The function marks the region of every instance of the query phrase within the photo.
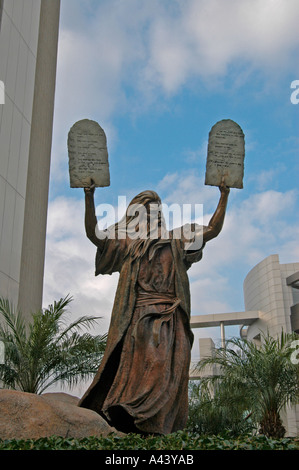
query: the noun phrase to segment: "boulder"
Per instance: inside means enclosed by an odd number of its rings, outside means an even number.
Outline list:
[[[79,398],[63,393],[48,393],[39,395],[17,391],[2,389],[0,392],[0,439],[4,440],[17,439],[36,439],[45,437],[56,436],[80,439],[91,436],[106,436],[113,432],[120,435],[114,428],[110,427],[107,423],[100,415],[93,411],[86,409],[77,406]]]

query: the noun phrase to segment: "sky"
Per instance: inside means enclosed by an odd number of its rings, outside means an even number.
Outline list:
[[[84,227],[84,189],[71,189],[69,184],[67,138],[69,130],[76,121],[87,118],[98,122],[107,134],[111,182],[110,188],[96,188],[95,204],[107,203],[117,206],[119,196],[125,196],[128,202],[141,191],[151,189],[157,192],[164,203],[202,204],[205,225],[216,208],[219,197],[219,188],[204,185],[208,137],[212,126],[221,119],[232,119],[240,125],[245,135],[244,189],[231,189],[224,226],[220,235],[205,246],[203,259],[189,269],[192,315],[244,311],[243,280],[255,265],[271,254],[278,254],[281,263],[299,262],[298,177],[299,171],[299,90],[299,38],[298,31],[299,1],[292,0],[61,0],[61,11],[47,233],[44,287],[44,307],[69,293],[73,298],[70,316],[93,315],[101,316],[97,332],[107,332],[119,274],[94,277],[95,246],[86,238]],[[212,337],[219,342],[220,330],[196,330],[196,337]],[[198,359],[198,342],[196,338],[193,350],[193,359]],[[236,326],[227,333],[233,335],[239,334]]]

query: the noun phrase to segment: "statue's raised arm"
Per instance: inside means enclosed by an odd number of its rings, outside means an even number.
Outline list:
[[[218,236],[222,229],[224,221],[230,189],[226,186],[224,182],[219,186],[220,192],[220,197],[218,205],[208,225],[205,229],[203,235],[203,244],[214,238]]]
[[[95,210],[94,197],[95,185],[92,179],[91,181],[91,185],[84,188],[85,198],[85,228],[86,234],[89,240],[95,245],[99,247],[103,244],[103,240],[99,239],[96,234],[97,220]]]

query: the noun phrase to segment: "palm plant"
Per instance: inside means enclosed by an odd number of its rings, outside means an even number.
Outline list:
[[[244,413],[243,403],[235,397],[234,406],[230,406],[231,396],[229,401],[225,398],[226,390],[220,386],[213,390],[209,387],[207,387],[205,381],[200,381],[196,382],[192,381],[189,385],[189,413],[187,425],[187,429],[191,432],[207,435],[218,435],[234,437],[252,432],[253,428],[251,420],[246,419],[248,413]]]
[[[2,317],[0,325],[0,341],[4,342],[5,352],[4,364],[0,364],[0,380],[5,388],[16,389],[26,392],[40,394],[52,385],[59,382],[72,388],[80,380],[85,380],[95,373],[105,349],[106,343],[106,335],[100,335],[92,336],[86,331],[80,334],[81,330],[90,328],[99,317],[83,316],[68,324],[65,319],[67,308],[72,299],[66,296],[48,307],[32,315],[32,321],[27,325],[20,311],[16,311],[8,300],[0,298],[0,313]]]
[[[206,366],[212,364],[218,364],[219,370],[218,375],[203,378],[201,383],[213,385],[217,395],[222,401],[233,408],[242,404],[244,412],[250,413],[252,420],[259,424],[259,432],[269,437],[279,438],[284,436],[285,430],[281,420],[280,414],[285,405],[297,403],[299,398],[298,387],[298,366],[291,361],[293,335],[289,335],[282,333],[280,337],[276,339],[264,334],[261,346],[257,346],[254,342],[243,339],[234,338],[228,341],[225,348],[216,349],[213,357],[201,360],[197,368],[203,373]]]

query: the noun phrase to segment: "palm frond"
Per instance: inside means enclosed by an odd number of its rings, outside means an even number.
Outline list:
[[[15,311],[13,304],[6,299],[0,297],[0,314],[3,318],[5,327],[0,324],[0,328],[1,336],[5,337],[8,333],[9,329],[12,332],[15,338],[19,345],[22,345],[24,341],[26,333],[25,323],[20,311]]]
[[[219,403],[228,405],[232,408],[242,401],[243,396],[244,407],[252,412],[252,416],[264,423],[265,428],[269,416],[273,421],[279,423],[279,413],[287,404],[294,403],[298,400],[298,376],[298,366],[293,364],[291,360],[293,335],[283,333],[277,338],[273,338],[268,334],[262,334],[262,344],[257,346],[254,342],[239,338],[228,340],[225,348],[214,349],[212,357],[201,360],[196,368],[203,375],[208,366],[214,365],[218,366],[219,376],[202,377],[202,387],[211,387]],[[275,421],[274,415],[278,417]]]
[[[25,328],[25,322],[20,312],[14,312],[13,307],[4,299],[0,299],[0,312],[5,320],[0,328],[0,339],[5,345],[5,365],[0,368],[0,378],[6,386],[33,393],[40,393],[57,381],[61,381],[70,385],[83,378],[89,377],[98,367],[106,345],[106,334],[93,336],[87,332],[80,334],[83,328],[88,329],[100,318],[83,316],[70,323],[65,319],[68,306],[72,299],[69,295],[44,309],[33,314],[30,322]]]

